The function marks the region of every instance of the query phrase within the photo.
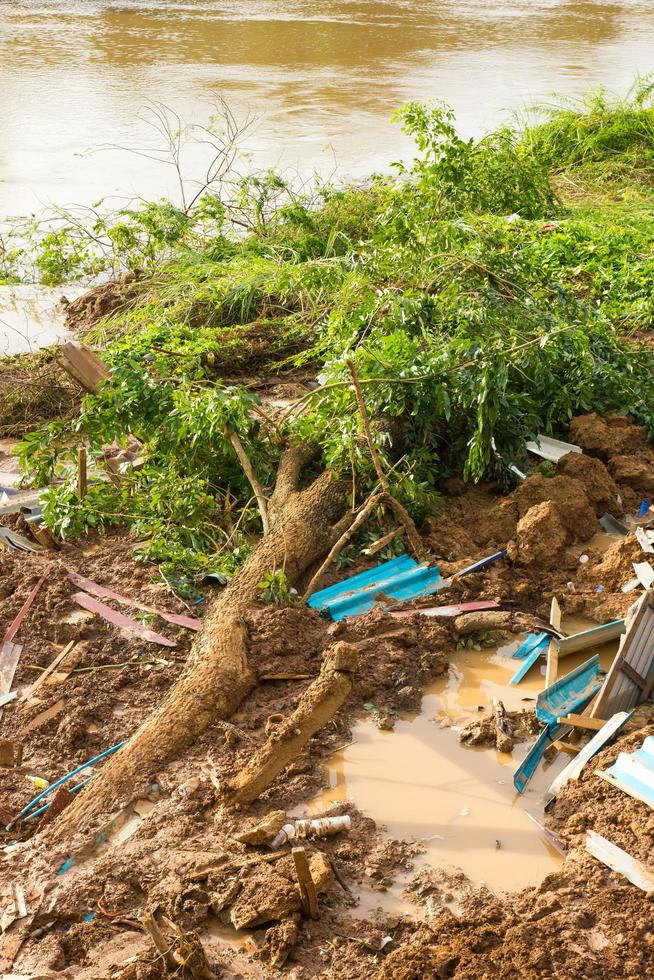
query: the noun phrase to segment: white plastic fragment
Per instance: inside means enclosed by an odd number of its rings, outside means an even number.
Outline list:
[[[651,542],[648,532],[643,527],[636,527],[635,534],[643,552],[651,554],[654,554],[654,547]]]
[[[640,584],[646,589],[650,589],[654,583],[654,568],[647,562],[643,562],[641,563],[633,563],[633,569]]]
[[[283,846],[290,840],[318,837],[323,838],[334,835],[342,831],[349,831],[351,827],[351,819],[349,815],[343,815],[330,817],[318,818],[310,820],[306,819],[299,820],[284,825],[272,841],[270,845],[272,849],[277,849]]]
[[[634,578],[625,583],[621,588],[622,593],[627,593],[636,589],[640,583],[639,582],[638,578]]]
[[[527,442],[526,447],[529,452],[552,462],[557,462],[564,456],[572,452],[582,454],[582,449],[578,445],[572,444],[558,440],[539,434],[534,441]]]
[[[584,565],[589,562],[589,557],[588,555],[584,553],[579,556],[579,563],[583,565]]]
[[[654,896],[654,871],[646,866],[640,861],[592,830],[588,830],[586,837],[586,849],[591,855],[611,869],[621,874],[650,897]]]

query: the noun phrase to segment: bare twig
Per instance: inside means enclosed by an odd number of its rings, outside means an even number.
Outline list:
[[[258,479],[242,444],[237,434],[230,428],[226,426],[225,433],[235,451],[243,469],[252,487],[258,506],[262,521],[264,535],[268,533],[270,527],[268,509],[268,500]]]
[[[421,559],[424,555],[424,548],[414,522],[406,509],[391,493],[389,481],[381,466],[373,440],[365,404],[356,372],[352,360],[346,362],[350,373],[367,444],[379,481],[383,489],[382,501],[386,503],[393,509],[404,526],[409,544],[417,557]]]
[[[375,493],[366,502],[354,518],[351,524],[335,543],[319,568],[313,576],[302,599],[306,601],[315,592],[328,567],[334,559],[342,550],[358,529],[362,525],[376,505],[381,502],[381,494]]]

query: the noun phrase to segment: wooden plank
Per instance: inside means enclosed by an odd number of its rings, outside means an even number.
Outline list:
[[[202,619],[167,612],[122,595],[105,586],[83,577],[74,572],[69,572],[68,577],[73,583],[90,594],[102,598],[108,598],[125,605],[154,614],[172,624],[188,629],[199,631],[202,625]]]
[[[319,918],[318,900],[316,888],[312,878],[305,848],[292,848],[292,855],[294,863],[294,869],[299,888],[303,911],[305,916],[315,920]]]
[[[550,642],[548,647],[545,688],[549,688],[557,680],[558,672],[558,661],[559,657],[558,648],[558,640],[553,638]],[[560,631],[561,623],[561,612],[559,604],[555,596],[551,601],[550,624],[555,630]]]
[[[603,720],[576,714],[568,714],[557,719],[559,723],[568,725],[584,729],[597,731],[601,730],[605,723]]]
[[[553,745],[557,750],[562,751],[571,756],[576,756],[580,751],[579,747],[570,743],[559,740],[553,741]]]
[[[41,727],[64,709],[66,703],[65,699],[60,699],[56,703],[40,713],[27,724],[21,733],[24,735]]]
[[[61,356],[59,360],[60,366],[70,375],[87,391],[93,394],[97,392],[101,383],[111,377],[111,372],[98,356],[88,347],[75,341],[69,341],[61,346]]]
[[[8,628],[4,636],[3,641],[5,643],[11,642],[16,634],[26,615],[34,601],[50,570],[49,567],[39,579],[33,588],[13,621]]]
[[[24,690],[19,699],[19,703],[23,703],[32,697],[37,690],[39,689],[46,679],[64,659],[76,645],[76,641],[70,641],[67,645],[54,659],[45,669],[33,683],[33,684]]]
[[[87,451],[85,446],[78,446],[78,478],[77,482],[78,496],[79,501],[82,502],[86,495],[88,485],[87,462]]]
[[[10,694],[16,693],[10,691],[14,676],[22,651],[22,645],[9,642],[4,642],[0,654],[0,696],[5,696],[9,701]],[[0,718],[1,720],[3,709],[3,704],[0,704]]]
[[[143,638],[144,640],[168,647],[176,647],[176,641],[167,638],[146,627],[141,623],[114,610],[105,604],[100,602],[84,592],[78,592],[72,598],[84,608],[103,617],[107,621],[120,628],[128,630]]]
[[[623,661],[620,668],[622,673],[626,675],[629,679],[633,681],[640,690],[643,691],[647,688],[647,682],[627,661]]]

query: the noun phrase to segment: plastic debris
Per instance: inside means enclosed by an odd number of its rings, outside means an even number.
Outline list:
[[[535,441],[527,442],[526,447],[529,452],[551,462],[557,462],[564,456],[571,452],[581,454],[583,450],[578,445],[567,443],[544,435],[538,434]]]
[[[597,770],[594,774],[605,780],[632,797],[647,804],[650,808],[654,809],[654,736],[647,736],[639,749],[631,753],[621,752],[612,766],[605,770]]]
[[[634,885],[646,893],[648,897],[654,896],[654,872],[640,861],[592,830],[588,830],[586,834],[586,849],[591,855],[611,869],[621,874]]]
[[[654,583],[654,568],[647,562],[643,562],[641,563],[632,563],[634,571],[639,582],[645,589],[650,589]]]
[[[578,651],[614,640],[625,632],[626,627],[624,619],[620,619],[559,639],[559,657],[561,658]]]
[[[605,747],[607,743],[613,739],[624,726],[633,713],[633,710],[626,712],[618,712],[608,721],[602,727],[559,774],[555,777],[544,796],[546,810],[562,788],[571,780],[576,781],[590,759]]]
[[[650,500],[645,500],[640,503],[638,513],[638,517],[641,518],[647,515],[650,507]]]

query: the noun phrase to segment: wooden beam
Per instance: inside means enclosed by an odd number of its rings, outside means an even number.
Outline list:
[[[598,731],[606,724],[603,720],[576,714],[570,714],[565,716],[562,716],[557,719],[558,723],[589,730]]]
[[[317,893],[315,885],[312,878],[305,848],[292,848],[292,855],[294,863],[294,869],[299,889],[303,912],[305,916],[317,920],[319,916]]]
[[[557,750],[562,751],[571,756],[575,756],[579,753],[580,749],[579,747],[569,743],[559,740],[555,740],[552,744]]]
[[[59,360],[60,366],[88,392],[93,394],[97,392],[101,383],[111,377],[111,372],[98,356],[88,347],[75,341],[71,341],[61,345],[61,356]]]
[[[85,446],[78,446],[78,478],[77,482],[78,498],[81,503],[86,495],[88,485],[87,466],[87,451]]]

